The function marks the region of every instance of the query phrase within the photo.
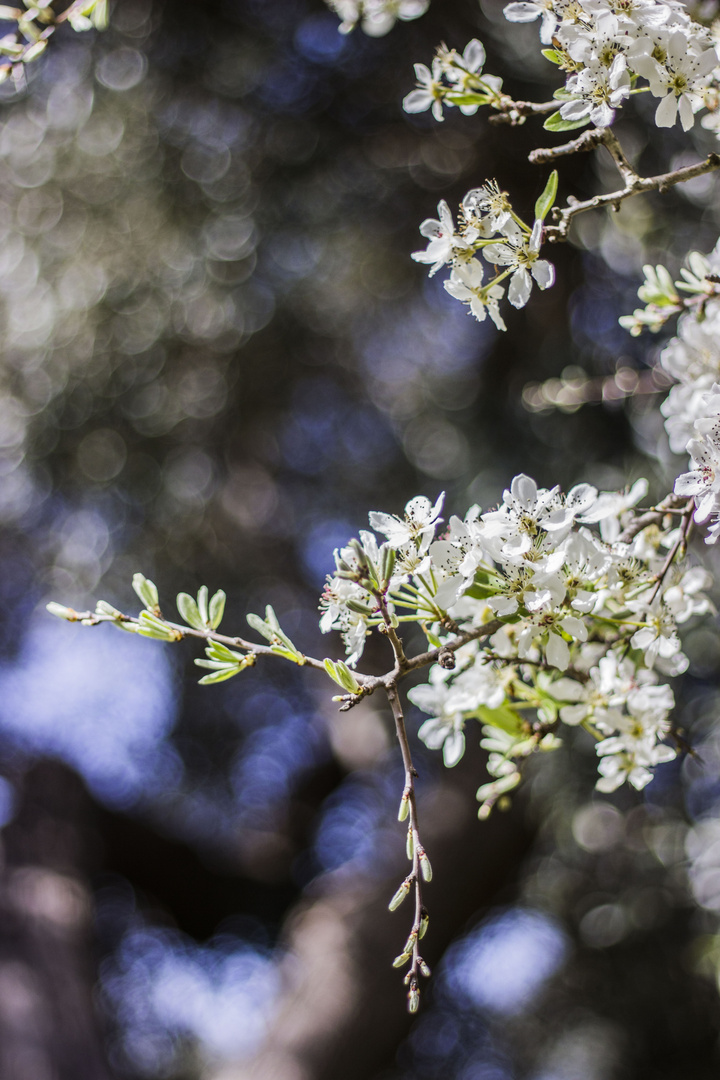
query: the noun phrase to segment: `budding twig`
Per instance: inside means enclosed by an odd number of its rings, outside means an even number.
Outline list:
[[[420,839],[414,782],[417,776],[412,760],[397,684],[393,681],[385,688],[395,723],[396,734],[402,755],[405,777],[405,783],[401,806],[401,817],[407,812],[409,823],[409,843],[412,847],[412,870],[401,887],[405,893],[413,888],[415,901],[414,918],[405,949],[396,962],[400,967],[403,962],[406,955],[411,965],[405,978],[408,989],[408,1007],[410,1012],[416,1012],[419,1004],[419,974],[430,974],[419,951],[419,942],[427,922],[427,912],[423,905],[422,890],[423,879],[430,880],[429,862]]]

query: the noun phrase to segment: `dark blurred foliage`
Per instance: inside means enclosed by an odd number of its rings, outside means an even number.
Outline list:
[[[708,740],[707,761],[663,768],[645,796],[592,797],[593,755],[581,734],[551,760],[539,761],[510,815],[477,824],[473,796],[483,768],[477,749],[449,776],[434,756],[418,747],[424,816],[438,846],[429,945],[438,968],[424,1007],[411,1026],[392,959],[405,938],[385,907],[404,854],[394,819],[401,775],[386,718],[374,701],[338,717],[316,677],[261,666],[222,686],[198,689],[191,650],[48,622],[41,602],[136,604],[128,583],[137,569],[157,581],[168,614],[176,592],[205,584],[228,591],[227,627],[244,633],[245,613],[273,603],[287,632],[310,654],[339,652],[317,629],[317,599],[335,547],[366,524],[368,509],[400,510],[410,495],[447,489],[451,509],[496,502],[513,473],[525,470],[547,485],[586,479],[607,489],[646,473],[660,495],[672,474],[653,395],[561,412],[525,409],[522,387],[581,369],[592,377],[651,363],[657,342],[628,338],[616,318],[633,309],[642,263],[662,259],[676,269],[687,249],[713,246],[720,222],[715,176],[578,221],[575,243],[556,250],[557,285],[508,318],[508,334],[477,323],[408,257],[419,246],[418,223],[493,176],[527,217],[548,172],[526,165],[528,150],[549,141],[533,120],[514,130],[450,113],[442,124],[401,113],[415,61],[429,62],[436,44],[484,40],[492,70],[517,98],[547,99],[556,73],[539,55],[536,26],[508,26],[498,0],[436,0],[421,21],[397,25],[388,38],[342,37],[321,0],[117,0],[104,36],[57,34],[21,98],[6,89],[0,138],[2,357],[0,372],[3,644],[0,697],[0,809],[7,824],[7,897],[20,879],[39,919],[70,927],[68,888],[93,897],[94,924],[73,938],[95,992],[109,1069],[87,1054],[85,1076],[197,1078],[456,1077],[460,1080],[683,1080],[716,1076],[719,1007],[712,979],[720,873],[703,838],[718,798],[711,727],[720,654],[714,631],[693,630],[683,724]],[[34,1055],[4,1066],[0,1080],[80,1076],[60,1047],[93,1022],[38,1024],[48,977],[28,952],[0,959],[0,1033],[20,1023],[9,1004],[29,985],[24,1020]],[[642,98],[617,125],[618,134],[649,175],[712,148],[708,132],[648,139]],[[560,196],[610,190],[616,179],[600,151],[563,162]],[[78,849],[31,845],[21,823],[37,803],[50,821],[72,816]],[[690,838],[692,898],[683,848],[690,820],[707,815]],[[368,658],[378,669],[387,659],[378,646]],[[50,756],[70,767],[36,765]]]

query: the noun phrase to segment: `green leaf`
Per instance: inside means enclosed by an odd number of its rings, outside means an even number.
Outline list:
[[[323,661],[326,673],[342,688],[348,692],[356,694],[361,692],[361,687],[354,675],[350,670],[342,661],[334,662],[327,658]]]
[[[205,624],[202,618],[195,601],[189,594],[182,592],[177,595],[176,601],[178,610],[186,623],[197,629],[205,629]]]
[[[590,121],[588,116],[581,119],[572,121],[566,120],[562,117],[559,111],[552,114],[543,124],[544,129],[553,132],[563,132],[577,129],[586,126]]]
[[[535,208],[535,219],[543,221],[554,204],[558,188],[558,175],[557,170],[553,170],[550,175],[543,191],[536,203]]]
[[[543,56],[552,63],[558,65],[563,64],[563,56],[557,51],[553,49],[543,49],[541,51]]]
[[[481,706],[477,709],[476,716],[484,723],[496,727],[513,736],[521,734],[523,722],[520,715],[507,705],[502,705],[492,710],[486,706]]]
[[[181,639],[182,634],[178,631],[169,626],[150,612],[144,610],[140,615],[140,625],[138,631],[141,635],[167,641],[176,641]]]
[[[268,640],[272,642],[276,635],[274,629],[270,626],[257,615],[251,613],[246,615],[246,620],[252,629],[253,629]]]
[[[218,590],[211,599],[209,605],[209,621],[212,629],[217,629],[223,618],[226,600],[226,593],[222,590]]]
[[[238,662],[246,659],[245,655],[229,649],[224,644],[214,641],[209,643],[206,649],[206,653],[210,658],[227,662]]]
[[[282,656],[291,661],[296,663],[301,666],[305,664],[305,657],[293,648],[292,650],[282,645],[274,644],[271,646],[272,652]]]
[[[466,589],[463,595],[476,599],[484,599],[496,595],[498,591],[497,587],[492,587],[477,583]]]
[[[199,685],[207,685],[222,682],[238,674],[242,669],[237,666],[229,667],[212,672],[202,677],[199,681]]]
[[[426,627],[423,627],[425,635],[429,644],[434,648],[440,648],[442,644],[438,636]]]
[[[457,106],[464,105],[485,105],[490,103],[491,99],[490,95],[484,93],[462,92],[450,92],[445,95],[445,100],[450,103]]]
[[[159,605],[158,592],[157,588],[153,582],[145,577],[142,573],[136,573],[133,577],[132,586],[137,595],[146,607],[151,610],[157,609]]]
[[[197,605],[204,627],[209,626],[208,601],[208,587],[203,585],[199,590],[197,596]]]

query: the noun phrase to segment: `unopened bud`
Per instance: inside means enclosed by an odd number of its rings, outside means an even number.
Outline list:
[[[408,1011],[412,1014],[418,1011],[420,1000],[420,993],[417,986],[411,986],[408,996]]]
[[[410,807],[410,801],[408,793],[404,792],[400,802],[398,814],[398,820],[402,822],[407,819]]]
[[[392,911],[396,910],[402,903],[407,896],[410,890],[410,882],[406,879],[398,889],[389,903],[389,910]]]
[[[383,545],[381,552],[381,575],[384,585],[388,583],[392,575],[394,569],[396,558],[396,551],[388,546]]]
[[[77,621],[77,613],[72,608],[66,607],[55,602],[50,602],[45,606],[49,613],[57,617],[65,619],[69,621]]]
[[[430,882],[432,879],[432,869],[430,861],[424,851],[421,851],[419,857],[420,865],[423,878],[426,882]]]
[[[419,938],[422,939],[427,931],[429,923],[429,916],[427,910],[423,908],[421,914],[421,920],[419,930]]]
[[[420,970],[424,977],[429,978],[431,975],[431,970],[425,961],[421,957],[419,961],[419,966]]]
[[[414,854],[414,840],[412,826],[409,826],[407,833],[406,844],[406,848],[407,858],[412,861]]]
[[[395,968],[399,968],[409,961],[412,952],[404,952],[395,958],[392,965]]]

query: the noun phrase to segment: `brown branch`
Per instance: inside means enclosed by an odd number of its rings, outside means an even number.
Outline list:
[[[679,552],[685,552],[690,531],[692,527],[692,517],[695,507],[695,501],[692,497],[687,503],[683,514],[678,537],[667,557],[663,566],[656,576],[657,583],[650,598],[650,604],[655,599],[672,564]]]
[[[606,129],[591,129],[585,131],[578,137],[568,142],[552,148],[539,148],[534,150],[527,156],[531,164],[545,164],[550,163],[560,157],[592,150],[603,143]]]
[[[597,195],[585,201],[569,198],[567,207],[562,209],[555,207],[552,212],[557,224],[545,228],[545,238],[551,242],[564,241],[567,237],[572,220],[578,214],[589,210],[610,205],[616,208],[626,199],[636,195],[655,190],[665,192],[671,187],[720,168],[720,155],[712,152],[704,161],[666,173],[647,178],[637,177],[626,183],[625,188],[603,195]]]
[[[653,525],[661,525],[666,514],[676,511],[681,507],[686,507],[685,500],[671,493],[654,508],[635,518],[631,523],[621,534],[618,539],[620,543],[629,543],[642,531],[646,528]]]
[[[514,126],[522,124],[527,116],[536,115],[543,115],[557,110],[558,106],[557,100],[540,103],[521,101],[515,101],[508,97],[503,97],[499,103],[493,106],[499,110],[497,114],[488,116],[490,124],[507,124]]]
[[[536,149],[529,154],[529,161],[533,164],[545,164],[551,162],[559,157],[569,155],[573,153],[590,151],[601,145],[605,146],[613,159],[627,187],[633,189],[641,178],[628,160],[618,139],[610,127],[587,130],[577,138],[557,147],[544,149]]]

